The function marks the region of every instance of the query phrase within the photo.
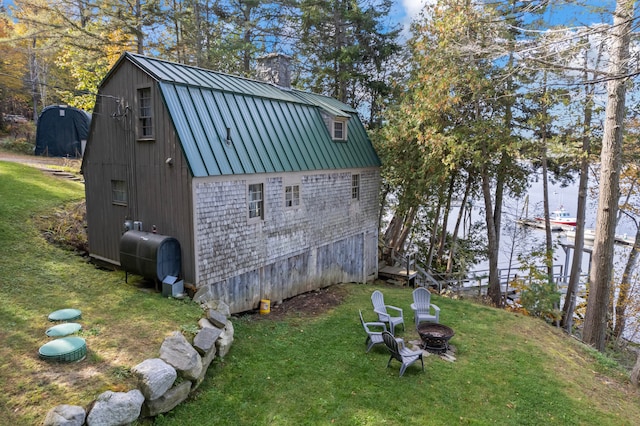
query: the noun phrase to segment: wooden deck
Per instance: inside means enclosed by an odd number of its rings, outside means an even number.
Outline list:
[[[382,278],[392,279],[406,282],[408,285],[418,275],[418,271],[412,270],[407,271],[407,267],[395,266],[387,266],[381,267],[378,272],[378,275]]]

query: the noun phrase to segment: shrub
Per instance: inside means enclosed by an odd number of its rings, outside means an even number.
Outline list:
[[[561,313],[558,308],[560,300],[560,294],[557,289],[555,284],[541,269],[530,264],[528,267],[528,276],[518,278],[517,274],[510,286],[520,293],[518,304],[521,309],[516,309],[530,316],[535,316],[543,319],[548,322],[552,323],[561,320]]]
[[[8,151],[22,154],[33,155],[35,148],[35,144],[29,141],[25,138],[16,138],[8,137],[0,142],[0,147],[4,150]]]

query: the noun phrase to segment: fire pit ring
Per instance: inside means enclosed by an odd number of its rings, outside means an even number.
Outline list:
[[[423,349],[433,353],[445,353],[449,348],[448,342],[455,334],[454,330],[447,326],[442,324],[423,322],[416,327],[421,339],[423,343]]]

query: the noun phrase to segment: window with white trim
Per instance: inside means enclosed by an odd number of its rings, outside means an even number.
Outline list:
[[[300,206],[300,189],[299,185],[286,185],[285,188],[285,207],[289,208],[296,207]]]
[[[333,114],[326,111],[322,110],[321,115],[330,136],[333,141],[341,141],[345,142],[348,138],[348,123],[349,117],[345,116],[337,116]]]
[[[264,219],[264,198],[263,183],[257,184],[250,184],[248,188],[248,196],[249,201],[248,205],[249,215],[249,219]]]
[[[347,141],[347,120],[342,120],[334,119],[333,123],[332,136],[332,140]]]
[[[360,198],[360,175],[358,174],[353,174],[352,177],[352,200],[359,200]]]

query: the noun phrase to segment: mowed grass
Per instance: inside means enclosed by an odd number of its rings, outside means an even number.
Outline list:
[[[433,355],[425,357],[425,373],[415,364],[408,368],[403,377],[399,377],[399,363],[395,361],[387,369],[388,353],[379,345],[366,354],[365,336],[358,318],[358,309],[365,311],[365,320],[374,321],[369,295],[375,288],[384,291],[386,303],[403,308],[407,330],[395,333],[408,342],[420,340],[411,322],[411,289],[382,285],[340,284],[331,289],[346,294],[344,302],[327,313],[315,316],[292,315],[282,322],[255,315],[241,316],[234,321],[236,341],[225,360],[216,362],[198,393],[192,400],[155,421],[159,425],[244,425],[263,424],[292,425],[442,425],[463,424],[486,425],[637,425],[640,420],[640,399],[637,391],[628,382],[626,374],[597,360],[593,352],[580,343],[541,321],[465,301],[434,297],[432,301],[441,307],[441,322],[452,327],[456,333],[451,342],[456,350],[456,362],[450,362]]]
[[[452,327],[456,333],[450,343],[456,348],[455,363],[433,356],[425,357],[425,372],[414,363],[401,378],[397,361],[387,368],[388,355],[381,345],[365,354],[365,335],[358,318],[358,309],[362,309],[366,320],[374,320],[369,296],[374,289],[382,289],[386,302],[403,308],[407,329],[397,333],[408,342],[418,339],[410,317],[411,289],[377,284],[339,284],[329,290],[343,295],[343,302],[329,311],[311,315],[304,312],[290,314],[281,320],[269,315],[246,314],[232,317],[236,339],[227,357],[215,360],[204,383],[188,401],[152,422],[157,425],[414,425],[488,424],[511,425],[633,425],[640,424],[640,399],[638,391],[629,384],[627,374],[591,350],[541,321],[473,303],[434,296],[433,301],[441,307],[441,322]],[[0,387],[0,417],[8,424],[39,424],[49,408],[62,403],[86,405],[104,390],[126,391],[135,386],[127,369],[147,358],[156,357],[161,340],[172,331],[195,324],[202,311],[192,303],[166,299],[136,282],[124,283],[124,273],[100,270],[76,255],[45,243],[30,219],[84,196],[81,184],[42,175],[37,169],[0,162]],[[47,314],[64,307],[80,308],[89,354],[84,361],[70,364],[49,364],[38,359],[37,350],[46,340]]]
[[[194,303],[162,298],[153,287],[134,278],[127,284],[123,273],[99,269],[80,256],[47,243],[34,224],[33,218],[50,215],[67,203],[84,198],[84,187],[79,183],[46,175],[36,168],[0,161],[0,343],[0,424],[29,425],[41,424],[48,410],[59,404],[87,405],[105,390],[128,391],[136,385],[129,373],[130,368],[148,358],[157,357],[161,343],[165,336],[184,327],[194,327],[203,311]],[[45,331],[54,324],[48,321],[48,314],[61,308],[76,308],[82,310],[82,336],[86,340],[88,351],[86,359],[80,362],[65,364],[48,363],[39,359],[38,348],[52,339],[45,335]]]

